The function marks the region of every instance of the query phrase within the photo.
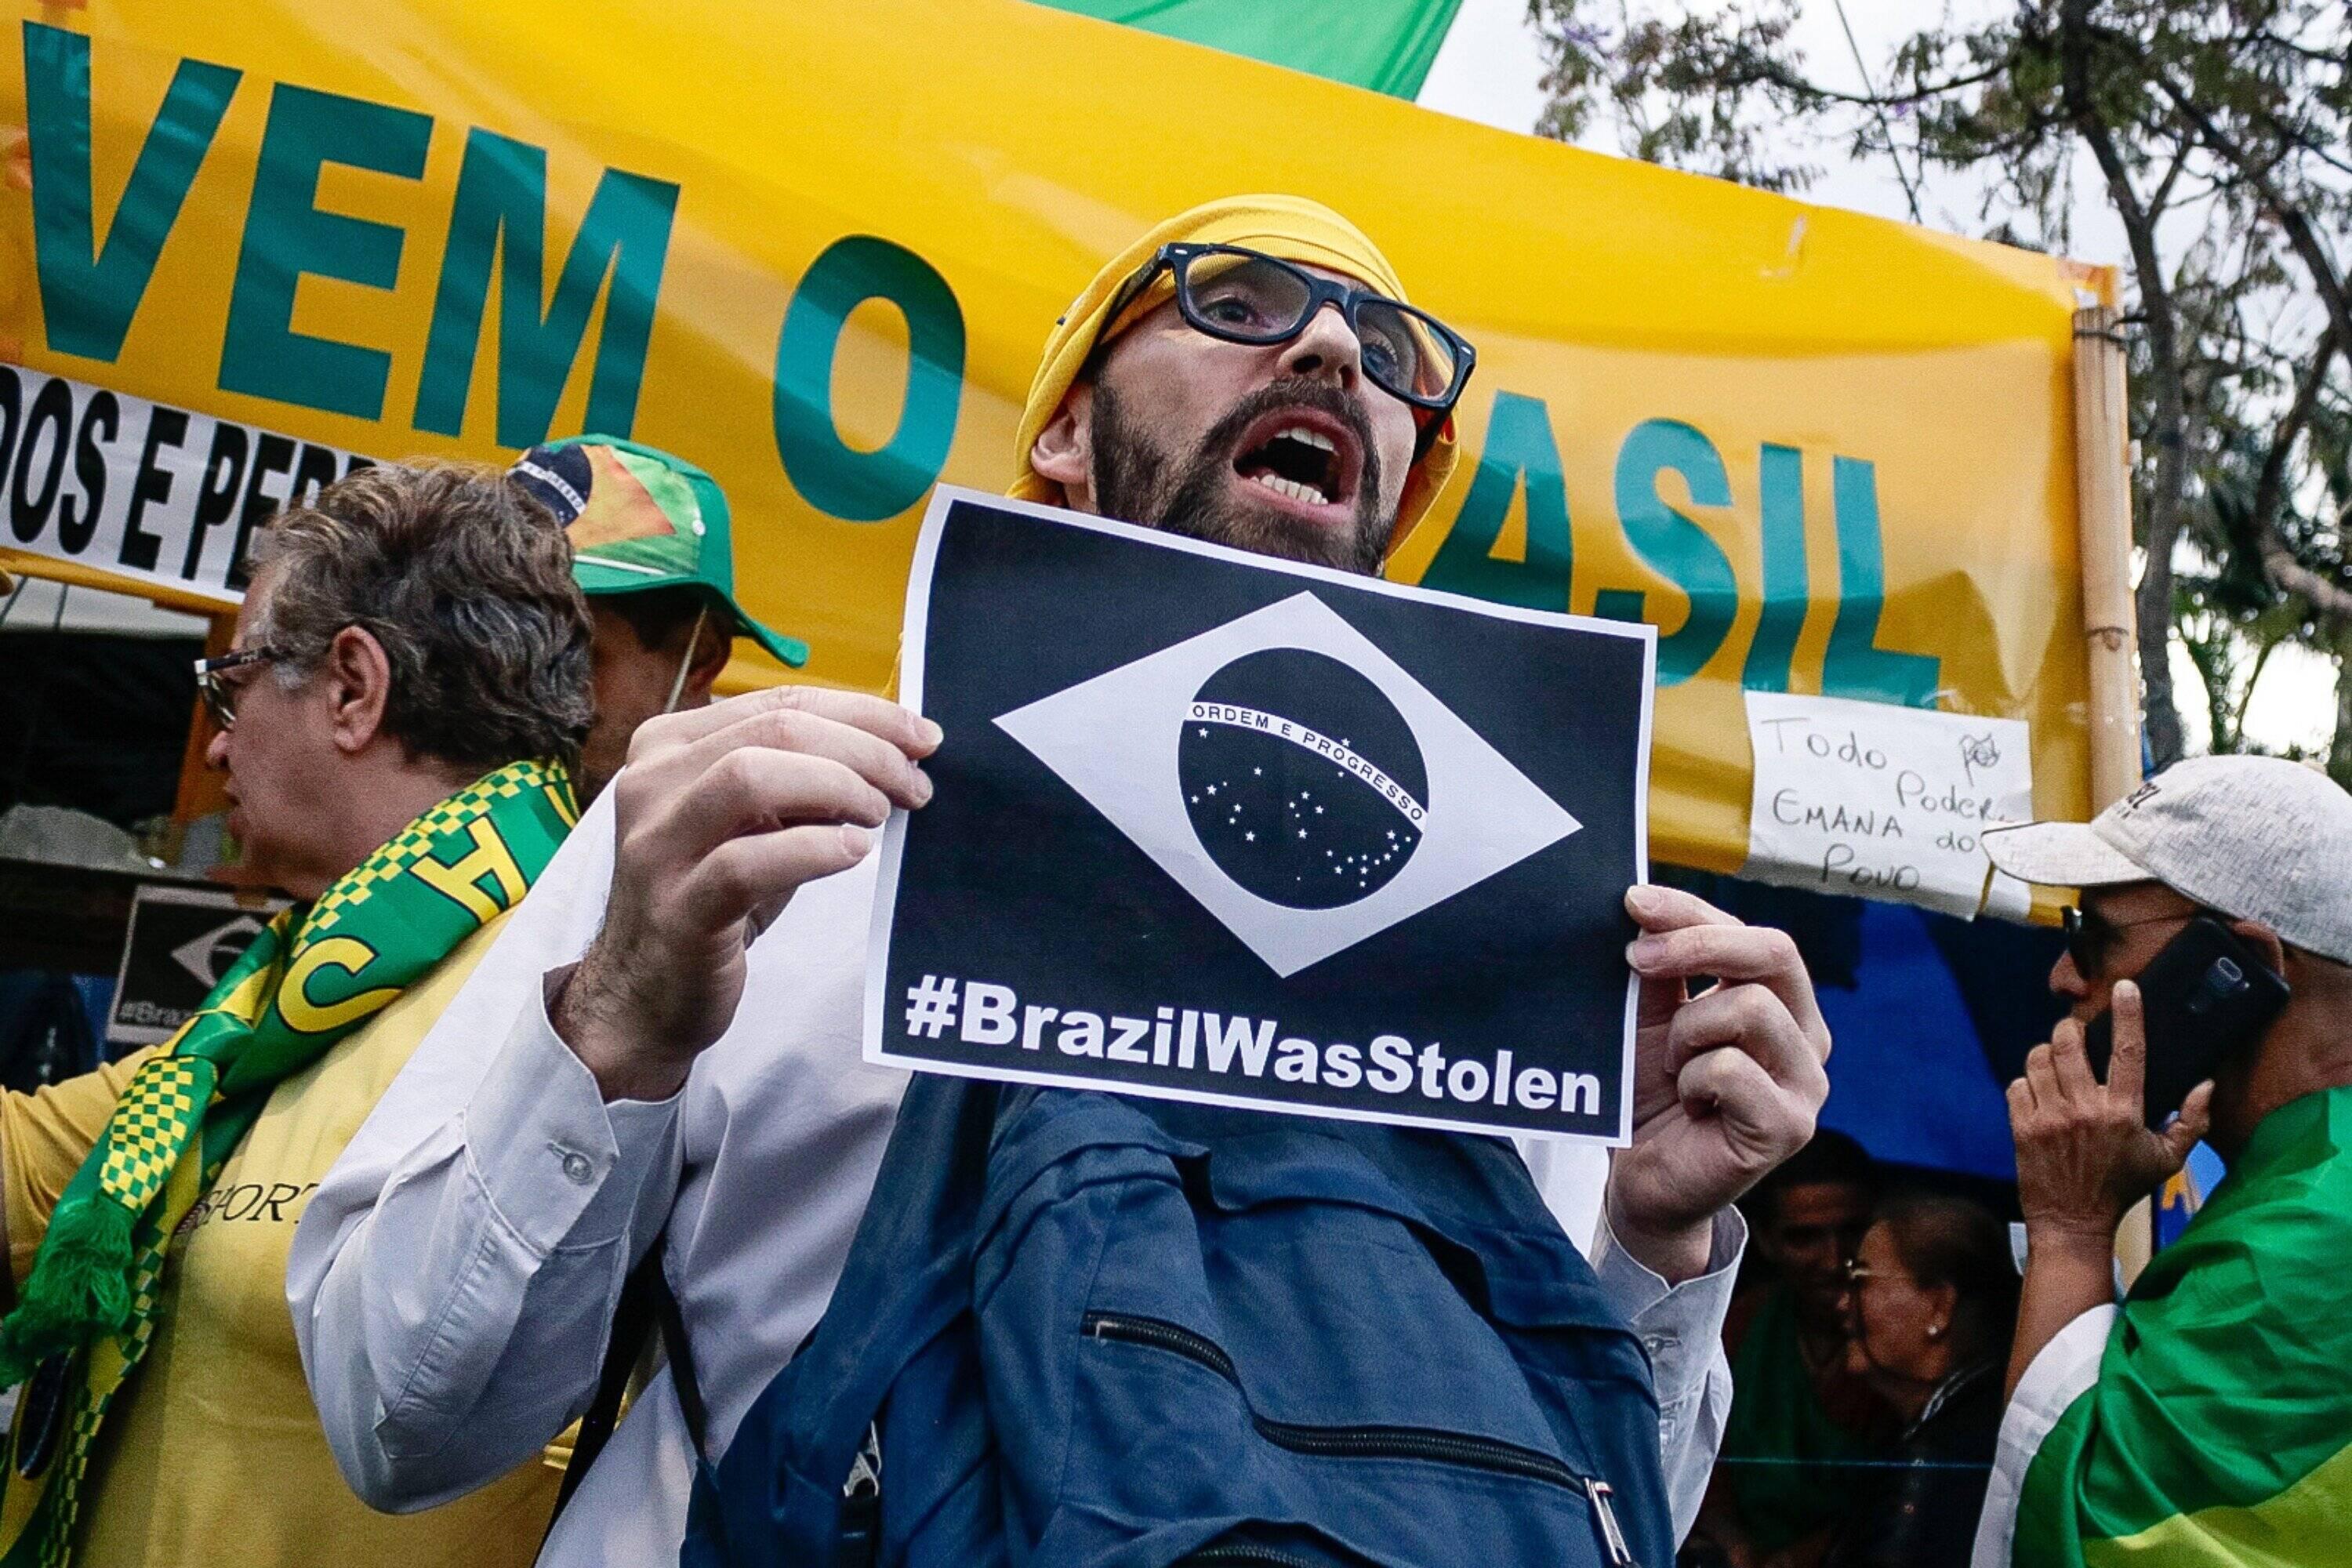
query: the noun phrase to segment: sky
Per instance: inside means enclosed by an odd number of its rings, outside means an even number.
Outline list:
[[[1542,112],[1541,58],[1521,0],[1465,0],[1419,95],[1421,105],[1507,130],[1528,132]],[[2325,748],[2335,724],[2334,662],[2300,646],[2279,649],[2264,670],[2247,711],[2247,733],[2263,746]],[[1807,159],[1824,170],[1803,199],[1907,221],[1911,215],[1901,185],[1883,160],[1857,166],[1832,142],[1807,149]],[[1807,0],[1795,37],[1817,79],[1828,85],[1858,89],[1863,80],[1832,0]],[[1844,15],[1864,61],[1876,70],[1896,39],[1934,13],[1916,0],[1845,0]],[[2071,250],[2079,260],[2120,265],[2125,248],[2121,228],[2091,184],[2083,184]],[[1979,230],[1977,193],[1965,178],[1930,173],[1922,190],[1922,218],[1931,226],[1970,234]],[[2200,677],[2176,645],[2171,663],[2179,703],[2193,750],[2205,750],[2209,738]],[[1612,130],[1598,127],[1586,144],[1612,154],[1618,151]],[[1999,7],[1980,0],[1952,0],[1952,10],[1961,16]],[[2077,181],[2096,181],[2086,158],[2078,163]]]

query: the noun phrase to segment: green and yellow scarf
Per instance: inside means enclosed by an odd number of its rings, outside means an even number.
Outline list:
[[[459,943],[524,897],[579,815],[565,770],[556,762],[520,762],[499,768],[422,814],[309,907],[280,911],[221,980],[197,1012],[131,1076],[95,1147],[60,1195],[16,1308],[0,1324],[0,1388],[38,1376],[20,1404],[0,1510],[0,1568],[59,1568],[69,1561],[87,1458],[109,1406],[150,1345],[163,1312],[162,1278],[172,1236],[259,1115],[274,1086],[311,1064],[436,968]]]

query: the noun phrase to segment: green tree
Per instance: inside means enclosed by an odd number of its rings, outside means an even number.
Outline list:
[[[2338,0],[2028,0],[1969,26],[1946,21],[1907,35],[1875,66],[1853,50],[1861,90],[1826,85],[1790,42],[1800,0],[1729,0],[1711,10],[1612,0],[1528,0],[1548,66],[1544,133],[1578,141],[1612,123],[1629,154],[1780,191],[1803,191],[1821,172],[1804,154],[1842,142],[1845,156],[1892,167],[1917,219],[1932,169],[1979,193],[1971,225],[1988,238],[2064,250],[2078,221],[2075,163],[2085,156],[2126,238],[2136,463],[2136,528],[2146,556],[2137,603],[2148,739],[2158,765],[2178,758],[2184,743],[2168,653],[2176,634],[2207,678],[2216,747],[2242,744],[2242,700],[2269,649],[2294,636],[2338,656],[2337,767],[2352,784],[2352,590],[2327,465],[2346,419],[2338,345],[2352,344],[2352,295],[2335,247],[2352,213],[2352,13]]]

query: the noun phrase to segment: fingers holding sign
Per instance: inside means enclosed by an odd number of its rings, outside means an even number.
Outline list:
[[[660,1098],[675,1090],[694,1057],[726,1031],[741,994],[747,948],[801,886],[862,860],[893,808],[916,809],[930,799],[931,786],[920,765],[942,739],[938,725],[898,704],[860,693],[784,685],[648,721],[631,743],[629,765],[614,781],[616,844],[611,894],[603,928],[557,998],[551,1022],[612,1097]]]
[[[1808,1141],[1826,1093],[1830,1037],[1796,945],[1783,931],[1742,923],[1692,895],[1659,886],[1630,889],[1624,903],[1643,932],[1628,948],[1628,960],[1640,978],[1633,1142],[1612,1165],[1609,1215],[1618,1237],[1635,1257],[1671,1280],[1703,1270],[1714,1215]],[[1694,996],[1691,983],[1704,977],[1715,982]]]
[[[658,781],[700,776],[736,754],[761,752],[831,761],[855,773],[898,805],[912,808],[929,799],[930,789],[918,764],[936,748],[940,738],[938,725],[894,702],[860,693],[819,688],[785,686],[753,692],[698,710],[658,717],[641,726],[629,749],[630,772],[639,798],[664,796]]]

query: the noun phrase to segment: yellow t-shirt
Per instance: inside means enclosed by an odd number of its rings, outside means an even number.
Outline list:
[[[310,1401],[286,1301],[284,1282],[293,1228],[311,1193],[489,945],[503,916],[465,942],[429,975],[307,1069],[278,1084],[253,1128],[173,1238],[162,1324],[143,1362],[116,1399],[93,1454],[80,1518],[77,1561],[94,1568],[270,1568],[274,1565],[366,1563],[519,1568],[533,1561],[561,1478],[537,1459],[464,1500],[403,1517],[372,1511],[342,1481]],[[137,1058],[32,1095],[0,1095],[0,1165],[14,1275],[21,1283],[58,1194],[93,1144]]]

